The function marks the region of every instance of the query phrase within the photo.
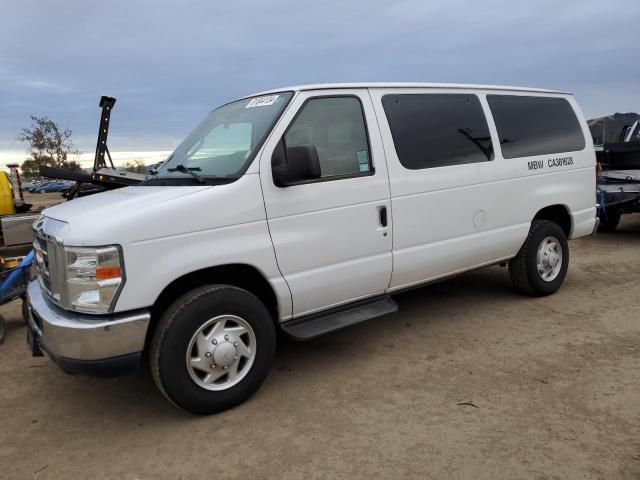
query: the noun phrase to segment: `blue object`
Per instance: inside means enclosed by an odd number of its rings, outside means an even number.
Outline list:
[[[598,201],[599,206],[598,207],[598,217],[602,219],[607,217],[606,210],[606,192],[603,190],[597,189]]]
[[[27,268],[32,265],[35,257],[35,253],[32,249],[24,258],[20,264],[19,267],[25,267]]]
[[[26,288],[26,272],[33,263],[35,255],[33,250],[31,250],[22,261],[19,266],[11,270],[5,271],[6,277],[0,282],[0,303],[13,298],[17,295],[23,292]]]

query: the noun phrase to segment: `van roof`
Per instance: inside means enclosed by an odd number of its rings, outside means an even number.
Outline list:
[[[439,89],[492,90],[558,94],[571,95],[571,93],[565,91],[513,86],[486,85],[466,84],[444,83],[423,83],[401,82],[366,82],[364,83],[339,83],[309,84],[285,87],[259,92],[249,96],[268,94],[285,91],[296,91],[315,90],[338,89],[373,88],[421,88]]]

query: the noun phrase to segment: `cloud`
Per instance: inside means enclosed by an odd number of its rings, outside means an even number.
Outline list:
[[[634,61],[640,6],[635,0],[620,0],[615,7],[599,0],[529,1],[396,0],[391,2],[345,1],[308,2],[287,0],[219,2],[196,0],[185,2],[114,0],[107,2],[4,0],[0,31],[0,150],[20,150],[14,136],[28,123],[30,114],[46,115],[73,130],[76,143],[84,151],[92,151],[97,129],[99,95],[106,94],[119,98],[114,111],[110,143],[112,150],[170,150],[213,106],[251,92],[292,84],[341,81],[422,81],[529,85],[574,91],[588,117],[616,111],[640,111],[640,64]]]
[[[65,93],[70,90],[66,88],[46,81],[40,80],[26,80],[18,84],[26,89],[32,89],[45,91],[51,93],[51,92],[60,93]]]

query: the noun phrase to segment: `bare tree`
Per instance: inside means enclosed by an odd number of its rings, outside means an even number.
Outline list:
[[[28,145],[28,158],[22,165],[23,174],[27,177],[39,177],[40,167],[45,166],[75,170],[81,170],[78,161],[69,161],[69,155],[79,155],[79,151],[74,148],[71,138],[72,131],[67,128],[62,129],[53,121],[46,117],[31,116],[32,126],[22,129],[17,138]]]
[[[127,161],[122,164],[121,168],[127,171],[137,173],[146,174],[148,170],[142,159],[136,158],[131,161]]]

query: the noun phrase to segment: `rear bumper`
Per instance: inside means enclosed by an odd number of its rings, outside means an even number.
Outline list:
[[[33,354],[37,354],[40,348],[45,351],[54,362],[67,372],[92,375],[110,376],[133,372],[138,370],[151,314],[147,310],[102,316],[84,315],[64,310],[54,305],[44,297],[38,281],[34,280],[29,285],[27,291],[30,313],[28,320],[29,338]]]
[[[589,208],[571,212],[573,228],[570,237],[572,239],[590,235],[594,232],[597,227],[597,211],[595,206]]]

